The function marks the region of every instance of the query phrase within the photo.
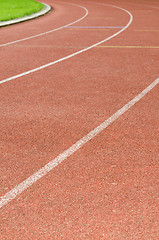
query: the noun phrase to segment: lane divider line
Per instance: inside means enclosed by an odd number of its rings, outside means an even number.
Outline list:
[[[93,29],[91,28],[95,29],[93,28],[97,29],[95,28],[99,29],[97,28],[101,29],[99,28],[104,29],[106,28],[107,29],[111,28],[109,29],[113,28],[117,29],[115,28],[122,28],[125,26],[70,26],[72,27],[69,26],[65,28],[71,28],[84,29]]]
[[[0,208],[1,208],[12,200],[14,199],[20,194],[31,186],[36,182],[43,177],[48,173],[54,168],[69,157],[74,153],[81,148],[88,142],[104,130],[111,124],[127,111],[146,95],[149,92],[158,84],[159,84],[159,78],[158,78],[153,82],[146,88],[134,98],[116,112],[110,117],[82,138],[65,151],[61,154],[59,155],[39,170],[14,188],[3,196],[1,197],[0,204]]]
[[[109,20],[113,18],[109,17],[104,17],[106,18],[102,17],[89,17],[88,20],[93,19],[91,20],[97,19],[95,20],[100,20],[102,19]]]
[[[49,63],[33,69],[22,73],[8,78],[3,80],[0,80],[0,84],[2,84],[13,80],[21,77],[32,73],[43,69],[53,65],[55,64],[63,61],[73,57],[87,51],[105,42],[113,38],[121,33],[127,29],[131,24],[133,20],[133,17],[131,13],[125,9],[112,5],[108,5],[110,6],[121,10],[125,12],[129,15],[130,18],[129,21],[125,27],[124,27],[119,31],[109,37],[88,47],[78,51],[65,57],[59,59]]]
[[[16,47],[21,47],[25,48],[23,47],[32,48],[74,48],[83,49],[84,47],[88,47],[86,46],[74,46],[64,45],[62,46],[58,45],[60,46],[56,45],[18,45],[20,44],[16,45]],[[134,49],[138,48],[136,49],[159,49],[159,46],[126,46],[118,45],[120,46],[106,45],[99,46],[101,45],[94,47],[96,48],[126,48],[130,49],[128,48],[133,49],[134,47]]]
[[[97,46],[100,48],[135,48],[140,49],[138,48],[145,49],[150,49],[148,48],[154,49],[158,49],[159,47],[159,46],[110,46],[106,45],[108,46]]]
[[[105,29],[107,28],[103,29],[105,28],[68,28],[69,32],[70,30],[73,31],[78,31],[76,30],[80,31],[78,30],[82,31],[86,31],[84,30],[89,31],[94,31],[92,30],[99,31],[109,31],[113,29],[109,28]]]
[[[65,28],[68,26],[70,26],[81,21],[82,20],[88,15],[88,11],[87,8],[84,7],[80,5],[74,4],[68,4],[71,5],[77,6],[85,10],[85,14],[79,19],[78,19],[75,21],[66,25],[62,26],[52,30],[45,32],[35,35],[21,39],[6,43],[2,44],[0,44],[0,47],[6,46],[16,43],[31,39],[41,36],[57,31]]]

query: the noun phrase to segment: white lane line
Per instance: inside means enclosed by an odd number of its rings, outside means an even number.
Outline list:
[[[129,27],[133,20],[133,18],[132,14],[128,11],[122,8],[114,6],[115,5],[109,5],[109,6],[120,9],[121,10],[127,13],[130,17],[129,21],[126,26],[121,29],[121,30],[107,38],[88,47],[74,53],[62,58],[49,63],[33,69],[25,72],[8,78],[3,80],[0,80],[0,84],[2,84],[10,81],[21,77],[29,74],[40,70],[53,65],[57,63],[61,62],[77,55],[87,51],[107,41],[113,38],[118,35],[122,32],[126,30]]]
[[[88,10],[84,7],[80,5],[74,4],[70,4],[68,5],[73,5],[81,8],[85,10],[85,14],[79,19],[78,19],[75,21],[66,25],[60,27],[46,32],[35,35],[21,39],[10,42],[4,44],[0,44],[0,48],[1,47],[9,45],[20,42],[31,39],[41,36],[57,31],[72,25],[76,23],[77,23],[85,18],[88,14]]]
[[[47,164],[42,168],[14,188],[3,196],[1,197],[0,204],[0,208],[2,207],[18,196],[20,194],[28,188],[33,185],[33,184],[44,176],[63,161],[65,160],[82,147],[89,141],[92,139],[105,129],[112,123],[116,120],[140,100],[150,91],[159,83],[159,78],[158,78],[146,88],[139,94],[120,109],[109,118],[106,120],[101,124],[78,141],[65,151],[61,154],[59,155]]]

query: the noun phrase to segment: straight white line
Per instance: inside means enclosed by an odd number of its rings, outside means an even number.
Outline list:
[[[115,5],[109,5],[109,6],[120,9],[121,10],[127,13],[130,17],[129,21],[126,26],[121,29],[121,30],[109,37],[88,47],[74,53],[62,58],[49,63],[33,69],[25,72],[8,78],[0,81],[0,84],[6,83],[7,82],[21,77],[29,74],[40,70],[53,65],[57,63],[61,62],[77,55],[87,51],[107,41],[113,38],[118,35],[122,32],[126,30],[130,25],[132,22],[133,18],[132,14],[128,11],[122,8],[114,6]]]
[[[139,94],[120,109],[109,118],[106,120],[101,124],[78,141],[68,149],[58,156],[51,161],[42,168],[14,188],[3,196],[1,197],[0,204],[0,208],[7,204],[8,203],[15,198],[16,198],[16,196],[20,194],[44,176],[59,164],[63,161],[65,160],[78,150],[88,142],[109,126],[112,123],[122,115],[136,103],[140,100],[150,91],[159,83],[159,78],[158,78]]]
[[[42,33],[35,35],[25,38],[17,40],[3,44],[0,44],[0,48],[1,47],[9,45],[20,42],[31,39],[41,36],[57,31],[72,25],[84,19],[88,14],[88,10],[84,7],[80,5],[74,4],[68,4],[71,5],[77,6],[85,10],[85,15],[83,16],[79,19],[73,22],[68,24],[52,30]]]

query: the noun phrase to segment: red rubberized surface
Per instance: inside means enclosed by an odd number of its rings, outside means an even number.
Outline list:
[[[133,21],[129,28],[114,38],[98,47],[39,71],[0,85],[0,178],[1,186],[0,191],[2,196],[71,146],[123,106],[159,77],[159,5],[158,1],[116,1],[94,1],[88,2],[78,0],[73,3],[88,8],[88,17],[72,26],[89,27],[88,29],[65,28],[36,38],[1,47],[0,70],[2,80],[59,59],[102,40],[120,30],[118,29],[90,29],[94,26],[125,26],[129,20],[129,15],[123,11],[100,3],[115,5],[128,10],[133,16]],[[159,111],[158,85],[145,96],[145,97],[112,124],[70,157],[57,166],[52,171],[6,205],[1,208],[1,226],[0,239],[106,239],[111,240],[140,239],[145,240],[158,239],[159,228],[158,223],[157,181],[158,175],[158,133]],[[71,1],[56,1],[46,0],[53,8],[52,12],[38,19],[2,28],[1,33],[0,44],[6,43],[60,27],[76,20],[84,15],[84,10],[74,5],[70,5]]]

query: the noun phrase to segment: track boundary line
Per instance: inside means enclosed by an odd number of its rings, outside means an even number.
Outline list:
[[[84,19],[88,14],[88,9],[80,5],[76,4],[71,4],[71,3],[68,5],[72,5],[77,6],[85,10],[85,12],[84,16],[83,16],[79,19],[78,19],[75,21],[66,25],[59,27],[49,31],[45,32],[39,34],[24,38],[10,42],[2,44],[0,44],[0,47],[6,46],[16,43],[31,39],[45,35],[59,30],[63,29],[76,23]]]
[[[131,13],[125,9],[112,5],[107,5],[121,10],[125,12],[129,15],[130,18],[128,23],[127,23],[125,27],[124,27],[119,31],[107,38],[88,47],[78,51],[65,57],[59,59],[49,63],[33,69],[22,73],[8,78],[3,80],[0,80],[0,84],[2,84],[10,81],[21,77],[29,74],[40,70],[46,68],[55,64],[63,61],[73,57],[89,50],[109,40],[113,38],[121,33],[127,29],[131,24],[133,20],[133,17]]]
[[[0,204],[0,208],[1,208],[14,199],[20,194],[31,186],[40,179],[65,160],[91,140],[100,133],[104,130],[111,124],[127,111],[146,95],[149,92],[158,84],[159,84],[159,78],[158,78],[153,82],[146,88],[140,93],[125,105],[116,112],[110,117],[82,138],[79,140],[69,148],[55,158],[28,178],[15,187],[10,191],[3,196],[1,197]]]

